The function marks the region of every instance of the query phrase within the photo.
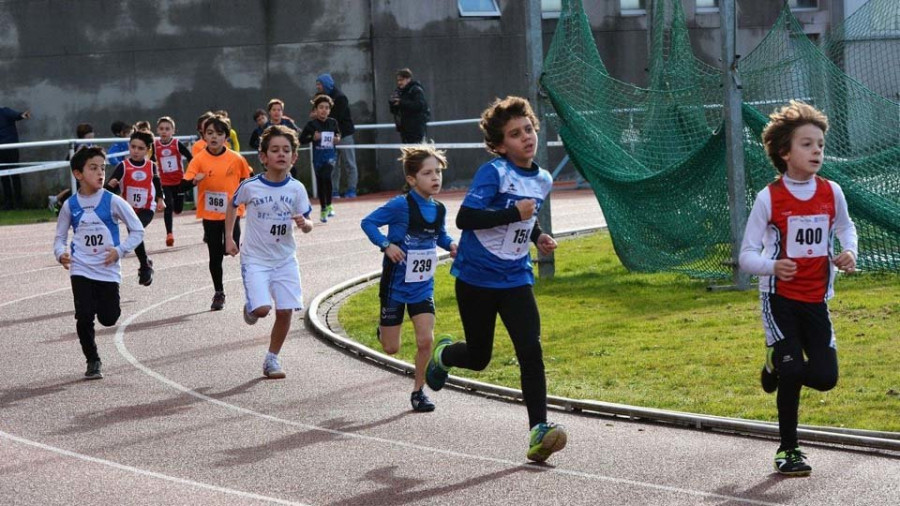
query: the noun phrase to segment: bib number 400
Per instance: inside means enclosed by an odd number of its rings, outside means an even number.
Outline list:
[[[820,228],[801,228],[796,231],[795,242],[801,245],[807,245],[820,244],[823,239],[823,230]]]

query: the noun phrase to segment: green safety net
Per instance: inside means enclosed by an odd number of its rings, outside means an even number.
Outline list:
[[[603,210],[618,257],[628,269],[638,271],[674,271],[700,278],[726,278],[732,276],[732,245],[724,131],[722,72],[694,57],[680,0],[658,0],[653,3],[649,88],[640,88],[611,77],[601,60],[580,0],[566,0],[545,62],[542,83],[557,114],[554,120],[571,160],[592,187]],[[738,66],[743,88],[744,152],[746,181],[743,203],[748,213],[756,194],[776,176],[759,141],[768,113],[792,99],[802,99],[824,110],[831,120],[822,175],[841,184],[860,235],[860,269],[900,271],[900,111],[897,104],[881,97],[842,72],[805,35],[787,5],[763,42]]]

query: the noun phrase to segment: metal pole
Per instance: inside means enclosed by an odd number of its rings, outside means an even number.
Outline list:
[[[726,146],[726,154],[732,247],[732,262],[734,288],[745,291],[749,285],[749,275],[741,272],[739,266],[740,246],[747,220],[745,171],[743,145],[742,97],[740,78],[737,72],[736,33],[735,0],[723,0],[720,4],[720,18],[722,38],[722,59],[724,66],[723,80]]]
[[[526,44],[526,78],[528,85],[528,97],[541,123],[545,125],[545,101],[541,94],[539,79],[542,73],[543,54],[541,0],[526,0],[525,32]],[[553,253],[545,256],[538,251],[538,274],[540,278],[553,278],[555,271],[555,261]],[[538,222],[545,233],[552,235],[551,200],[549,194],[547,198],[542,204],[538,214]],[[548,161],[546,131],[539,133],[535,161],[539,166],[546,168]]]

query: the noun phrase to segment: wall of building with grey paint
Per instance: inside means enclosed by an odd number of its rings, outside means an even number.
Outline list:
[[[193,133],[196,116],[208,109],[227,109],[244,144],[253,128],[252,113],[274,96],[287,101],[286,112],[300,123],[306,120],[316,75],[330,71],[349,98],[356,123],[391,123],[387,100],[394,87],[394,70],[408,66],[424,85],[434,120],[474,118],[496,97],[525,93],[525,5],[520,0],[498,0],[502,13],[500,18],[461,18],[453,0],[156,0],[0,0],[0,105],[33,111],[33,119],[18,123],[23,141],[73,137],[76,123],[91,122],[99,136],[108,136],[110,122],[119,119],[130,122],[170,115],[178,121],[178,134]],[[616,1],[584,1],[601,56],[615,78],[646,85],[647,16],[621,16]],[[362,190],[398,189],[402,182],[396,151],[359,150]],[[753,7],[740,12],[739,50],[746,54],[766,33],[778,14],[782,0],[754,0]],[[684,0],[695,52],[714,65],[720,56],[718,14],[695,14],[692,0]],[[447,186],[463,186],[489,154],[478,149],[450,152],[451,169],[446,176]],[[35,205],[67,184],[68,171],[23,176],[28,193]],[[479,142],[481,134],[471,126],[431,128],[428,135],[439,142]],[[797,13],[811,33],[822,33],[831,22],[830,0],[821,0],[821,11]],[[356,143],[400,141],[395,131],[358,132]],[[63,159],[65,149],[22,150],[23,160]],[[557,20],[547,18],[543,24],[545,50],[549,45]],[[551,170],[564,154],[558,147],[550,152]],[[562,176],[575,177],[571,167]]]

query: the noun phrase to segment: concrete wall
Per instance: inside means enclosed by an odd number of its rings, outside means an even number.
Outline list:
[[[288,115],[304,123],[317,74],[330,71],[349,98],[356,123],[391,123],[387,100],[395,85],[394,70],[408,66],[423,84],[435,120],[474,118],[496,97],[526,93],[525,70],[524,3],[519,0],[499,0],[501,18],[461,18],[453,0],[157,0],[0,0],[0,105],[32,110],[34,119],[18,123],[23,141],[73,137],[76,123],[91,122],[100,136],[108,136],[110,122],[120,119],[130,122],[172,114],[181,134],[193,132],[195,118],[206,109],[228,109],[244,144],[253,128],[251,113],[272,97],[284,98]],[[584,0],[601,56],[615,78],[646,85],[647,16],[621,16],[617,0]],[[402,182],[395,151],[358,150],[362,190],[399,188]],[[740,13],[739,49],[745,55],[762,39],[777,15],[782,0],[754,0],[753,7]],[[719,57],[718,14],[694,14],[694,0],[683,0],[695,50],[701,58],[715,65]],[[451,171],[446,176],[448,186],[464,185],[488,154],[481,149],[450,152]],[[67,171],[25,176],[26,189],[35,205],[67,183]],[[428,135],[439,142],[479,142],[477,127],[472,126],[432,128]],[[820,0],[822,11],[797,13],[811,32],[821,33],[831,22],[830,0]],[[398,134],[391,130],[358,132],[356,143],[399,142]],[[65,149],[23,150],[23,160],[63,159]],[[557,24],[553,18],[543,22],[545,51]],[[550,170],[564,154],[558,148],[550,153]],[[575,177],[570,167],[563,177]]]

